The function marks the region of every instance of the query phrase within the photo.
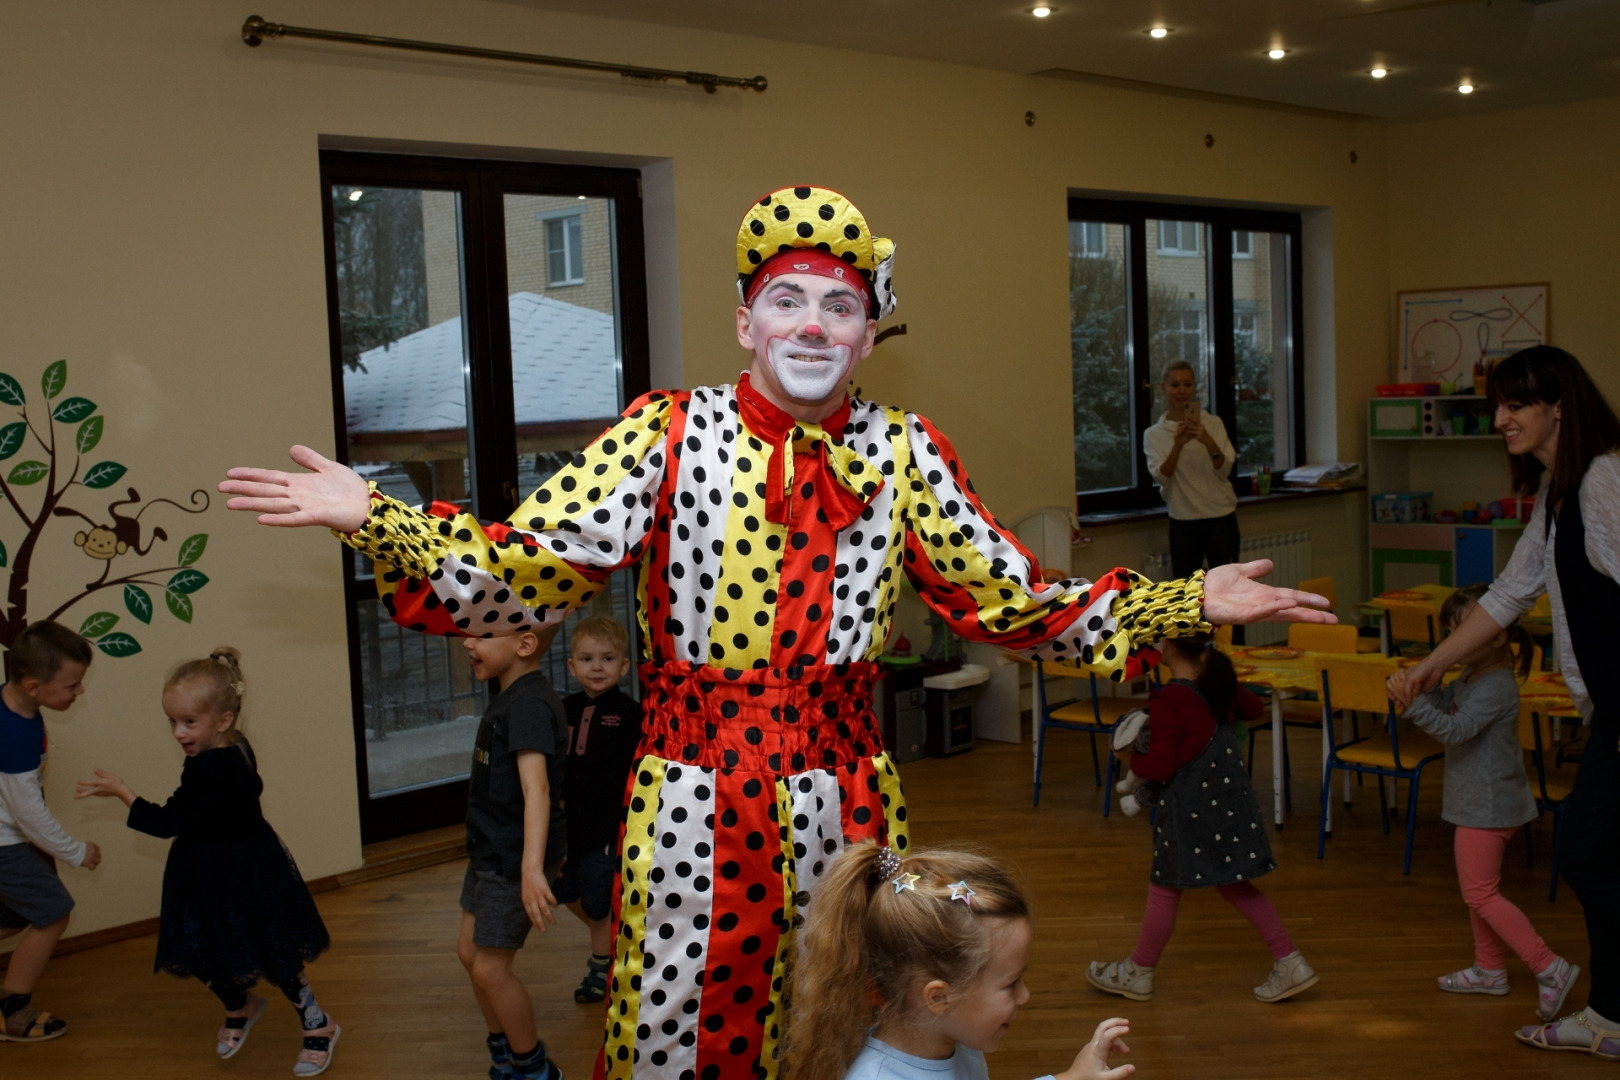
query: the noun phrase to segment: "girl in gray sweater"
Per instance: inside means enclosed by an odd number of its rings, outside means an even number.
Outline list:
[[[1514,951],[1535,973],[1539,992],[1538,1016],[1547,1021],[1557,1015],[1580,969],[1552,952],[1520,909],[1500,893],[1499,882],[1504,849],[1519,827],[1536,817],[1538,812],[1526,774],[1518,733],[1519,693],[1514,667],[1521,677],[1528,673],[1532,651],[1530,639],[1522,627],[1514,623],[1463,659],[1466,668],[1460,678],[1416,698],[1404,715],[1446,746],[1442,818],[1456,826],[1455,855],[1461,892],[1470,912],[1475,942],[1475,964],[1438,979],[1444,992],[1506,995],[1509,991],[1503,944]],[[1441,609],[1441,621],[1449,632],[1465,619],[1487,587],[1475,584],[1452,594]]]

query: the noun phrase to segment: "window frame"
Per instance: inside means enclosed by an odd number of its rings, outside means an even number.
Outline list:
[[[569,209],[557,211],[547,211],[536,214],[536,218],[544,223],[547,239],[547,288],[571,287],[585,284],[583,261],[583,212]],[[563,259],[565,274],[563,279],[554,279],[551,275],[551,258],[553,251],[551,244],[551,230],[554,225],[558,227],[562,238],[561,252]]]
[[[1305,352],[1303,298],[1302,214],[1293,212],[1152,201],[1070,196],[1067,221],[1127,225],[1126,275],[1129,310],[1126,356],[1132,378],[1132,442],[1136,450],[1134,486],[1076,493],[1076,509],[1082,514],[1149,510],[1164,505],[1147,467],[1142,437],[1153,423],[1149,316],[1148,222],[1201,222],[1207,226],[1209,250],[1227,255],[1211,259],[1208,307],[1214,410],[1230,433],[1236,433],[1236,377],[1233,259],[1254,259],[1252,237],[1249,256],[1232,254],[1234,231],[1284,234],[1289,238],[1288,283],[1290,328],[1285,347],[1288,352],[1291,461],[1302,462],[1305,454]],[[1161,231],[1154,227],[1154,255],[1185,258],[1190,252],[1158,248]],[[1239,476],[1235,468],[1230,478],[1237,489]]]
[[[1082,241],[1080,250],[1076,251],[1071,249],[1071,257],[1100,259],[1106,257],[1108,248],[1107,232],[1103,222],[1084,222],[1081,224],[1090,225],[1094,224],[1098,226],[1098,235],[1099,243],[1096,249],[1090,248],[1089,237],[1082,231]]]

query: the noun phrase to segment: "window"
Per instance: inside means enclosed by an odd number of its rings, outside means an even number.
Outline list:
[[[648,339],[638,173],[627,170],[326,151],[320,157],[325,209],[328,300],[339,457],[381,490],[412,505],[433,500],[454,503],[485,519],[499,519],[611,422],[628,399],[648,389]],[[370,563],[343,551],[362,841],[370,842],[462,820],[466,803],[467,752],[489,689],[471,678],[458,641],[402,630],[383,611]],[[591,604],[632,627],[635,590],[631,572],[621,571]],[[542,666],[559,690],[569,690],[562,635]],[[577,284],[563,299],[545,294],[560,267]],[[583,283],[585,261],[604,269]]]
[[[580,214],[569,214],[545,219],[546,249],[549,287],[579,285],[584,283],[581,218]]]
[[[1072,222],[1070,226],[1070,253],[1072,257],[1103,258],[1107,255],[1105,225],[1099,222]]]
[[[1196,256],[1200,253],[1199,239],[1201,231],[1201,223],[1189,221],[1158,221],[1158,252],[1165,255]]]
[[[1070,200],[1071,355],[1074,395],[1074,449],[1077,503],[1082,512],[1147,508],[1162,504],[1142,457],[1143,433],[1163,416],[1162,375],[1169,363],[1191,363],[1206,410],[1222,420],[1238,453],[1233,477],[1247,476],[1260,464],[1282,469],[1296,465],[1304,445],[1300,274],[1301,219],[1298,214],[1077,198]]]

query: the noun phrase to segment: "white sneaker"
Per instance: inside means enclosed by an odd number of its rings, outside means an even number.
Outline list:
[[[1312,967],[1305,961],[1299,951],[1295,951],[1287,956],[1274,962],[1273,970],[1265,983],[1253,990],[1256,999],[1265,1003],[1275,1003],[1296,995],[1313,986],[1319,981],[1319,977]]]
[[[1135,1001],[1150,1001],[1153,994],[1153,968],[1136,966],[1130,958],[1122,961],[1111,963],[1091,962],[1086,973],[1087,981],[1097,989]]]

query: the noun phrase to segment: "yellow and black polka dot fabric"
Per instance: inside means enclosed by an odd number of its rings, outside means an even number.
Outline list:
[[[776,190],[758,200],[744,217],[737,238],[737,264],[740,292],[758,268],[776,255],[799,249],[819,250],[835,256],[854,268],[872,289],[875,316],[881,318],[893,310],[894,302],[889,273],[895,248],[893,241],[873,236],[861,211],[840,193],[824,187],[798,186]]]

